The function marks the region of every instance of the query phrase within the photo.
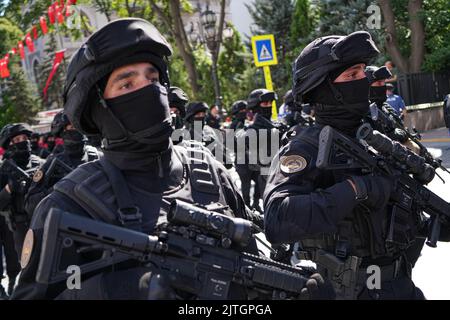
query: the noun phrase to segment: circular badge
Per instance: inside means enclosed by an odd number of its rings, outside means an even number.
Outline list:
[[[22,269],[26,267],[29,263],[33,248],[34,240],[34,234],[32,229],[29,229],[26,234],[23,245],[20,262],[21,266]]]
[[[42,170],[38,170],[34,173],[33,177],[33,181],[37,183],[38,182],[42,179],[44,175]]]
[[[280,157],[280,169],[282,172],[290,174],[302,171],[307,166],[307,162],[306,159],[301,156],[297,155],[291,155],[287,156],[284,156]]]

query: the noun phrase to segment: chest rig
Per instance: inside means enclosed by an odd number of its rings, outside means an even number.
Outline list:
[[[129,187],[121,171],[110,162],[104,158],[100,160],[82,165],[54,186],[54,190],[63,194],[68,197],[87,212],[94,219],[141,231],[142,229],[142,209],[133,202]],[[157,225],[163,224],[167,221],[166,217],[170,206],[171,200],[178,199],[191,203],[197,204],[211,210],[218,210],[225,214],[230,214],[224,196],[212,155],[199,143],[185,140],[181,146],[174,146],[173,152],[183,164],[183,177],[181,183],[176,187],[159,194],[161,200]]]
[[[363,266],[369,261],[377,259],[389,261],[393,261],[402,254],[411,243],[409,238],[404,241],[394,242],[391,239],[400,234],[404,233],[405,225],[399,223],[399,218],[395,219],[397,213],[389,205],[380,212],[373,212],[360,203],[352,213],[339,222],[334,233],[321,234],[302,240],[295,244],[295,254],[298,259],[311,260],[317,264],[319,271],[331,279],[338,296],[347,299],[356,299],[355,294],[361,290],[361,283],[364,284],[365,270]],[[320,188],[326,188],[343,181],[351,174],[361,174],[360,169],[356,172],[332,170],[323,170],[313,167],[310,172],[305,174],[305,179],[315,179],[315,184],[319,183],[320,187],[315,190],[320,193]],[[297,128],[289,138],[301,141],[317,150],[319,141],[320,127],[309,127],[307,128]],[[336,157],[345,157],[345,154],[337,154]],[[314,164],[318,154],[311,159]],[[389,271],[389,275],[394,274]]]

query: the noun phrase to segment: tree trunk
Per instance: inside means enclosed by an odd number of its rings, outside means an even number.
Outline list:
[[[198,97],[200,90],[198,83],[198,73],[196,68],[195,61],[186,33],[185,33],[183,21],[181,15],[181,9],[179,0],[169,0],[169,6],[174,25],[174,31],[173,35],[175,39],[181,55],[184,60],[194,97]]]
[[[184,29],[180,11],[181,11],[179,0],[169,0],[169,7],[170,15],[166,15],[162,9],[154,2],[156,1],[149,0],[150,5],[166,26],[171,34],[174,38],[187,71],[191,89],[195,99],[199,96],[200,88],[198,82],[198,73],[196,68],[195,61],[191,48]]]
[[[423,0],[410,0],[408,4],[409,23],[411,32],[411,54],[409,59],[410,71],[412,73],[417,73],[421,71],[421,67],[424,59],[425,47],[425,34],[424,25],[419,15],[423,5]]]
[[[395,26],[395,19],[393,11],[390,2],[392,0],[378,0],[380,6],[383,13],[383,15],[385,22],[386,30],[385,46],[387,51],[391,57],[393,62],[397,66],[400,71],[404,73],[408,73],[409,69],[408,60],[404,57],[402,55],[399,48]]]

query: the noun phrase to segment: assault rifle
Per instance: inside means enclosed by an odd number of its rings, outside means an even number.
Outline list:
[[[300,299],[300,293],[312,271],[295,267],[277,262],[263,256],[254,255],[240,250],[248,244],[260,230],[252,222],[239,218],[234,218],[204,209],[191,204],[176,200],[171,205],[168,216],[168,224],[152,235],[82,217],[54,209],[50,210],[45,222],[40,260],[36,278],[37,283],[54,284],[66,281],[68,275],[62,258],[66,249],[80,253],[100,251],[98,258],[80,265],[78,260],[76,264],[80,267],[82,274],[96,272],[124,261],[135,260],[152,269],[152,275],[161,275],[167,280],[171,289],[203,299],[228,299],[231,283],[246,289],[248,299]],[[160,290],[149,290],[149,299],[169,296]]]
[[[440,234],[441,223],[448,224],[450,216],[450,204],[431,191],[423,185],[429,183],[434,177],[434,168],[423,158],[412,152],[397,141],[393,141],[385,135],[373,130],[367,122],[358,129],[357,136],[359,143],[338,132],[329,126],[325,126],[320,133],[318,155],[316,166],[323,169],[342,169],[357,168],[362,169],[363,173],[388,176],[395,181],[396,187],[390,199],[394,204],[393,216],[397,215],[402,219],[415,208],[428,213],[431,217],[431,227],[428,234],[427,245],[435,248]],[[386,242],[396,243],[393,224]],[[345,160],[337,155],[345,154]]]
[[[26,193],[31,183],[33,173],[38,168],[33,168],[33,169],[26,171],[22,169],[9,159],[5,159],[0,168],[1,172],[9,177],[15,185],[14,191],[18,193]]]
[[[404,143],[409,139],[415,143],[420,149],[419,155],[425,159],[425,161],[435,169],[440,168],[446,172],[450,173],[442,164],[441,159],[435,159],[427,149],[420,141],[421,137],[419,133],[415,130],[413,132],[404,126],[403,122],[397,114],[392,110],[384,105],[380,107],[375,103],[370,104],[370,117],[376,129],[384,132],[392,139]]]

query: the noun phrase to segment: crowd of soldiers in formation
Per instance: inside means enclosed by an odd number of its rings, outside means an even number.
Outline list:
[[[1,168],[0,217],[1,247],[6,258],[7,292],[0,285],[0,293],[3,298],[98,298],[93,294],[98,285],[108,293],[106,279],[128,282],[126,275],[110,273],[100,280],[93,277],[86,282],[86,297],[51,285],[43,286],[35,281],[44,222],[50,208],[56,208],[135,229],[126,219],[137,220],[141,230],[150,233],[167,213],[164,200],[183,200],[208,208],[214,203],[221,203],[214,208],[225,214],[250,220],[264,230],[268,240],[274,244],[271,258],[290,264],[294,242],[298,247],[298,257],[316,262],[321,275],[331,283],[337,298],[354,299],[424,298],[419,289],[412,284],[410,273],[423,244],[415,233],[424,223],[407,217],[401,227],[411,224],[417,229],[393,230],[400,234],[387,250],[383,228],[390,224],[398,229],[399,221],[385,220],[392,215],[379,213],[390,208],[388,202],[393,187],[389,178],[364,174],[360,169],[323,171],[315,167],[319,130],[327,124],[352,138],[362,122],[376,119],[376,109],[387,114],[398,124],[403,122],[386,103],[386,80],[392,76],[386,68],[367,65],[379,52],[368,33],[360,31],[346,36],[332,36],[316,39],[304,49],[294,64],[294,86],[283,97],[278,119],[273,121],[273,102],[279,100],[275,92],[261,88],[253,90],[246,99],[234,102],[231,107],[231,121],[224,121],[216,105],[210,109],[206,102],[191,102],[182,88],[170,86],[165,57],[171,54],[170,46],[153,26],[138,19],[124,19],[111,23],[94,34],[74,56],[65,89],[65,110],[55,115],[50,133],[42,140],[26,123],[7,124],[0,133],[0,143],[4,151]],[[257,135],[256,144],[245,144],[244,156],[225,149],[224,155],[216,156],[213,144],[221,144],[224,129],[235,129],[235,140],[245,136],[252,129],[270,134]],[[277,132],[279,152],[271,163],[238,161],[240,156],[247,159],[260,148],[270,145],[272,132]],[[383,283],[390,283],[391,291],[373,291],[365,289],[366,265],[381,265]],[[189,157],[188,151],[195,150],[206,155],[201,167],[179,165],[179,159]],[[188,131],[195,142],[172,134],[176,129]],[[379,127],[380,132],[397,139],[395,128]],[[228,171],[234,168],[239,176],[240,190],[236,186]],[[402,142],[417,153],[417,147],[407,136]],[[109,221],[108,211],[100,208],[112,208],[119,216]],[[123,207],[138,210],[128,217]],[[79,196],[82,191],[91,196],[89,202]],[[115,292],[107,296],[111,298],[127,298]],[[133,203],[123,197],[122,191],[131,196]],[[99,54],[97,62],[91,55]]]

